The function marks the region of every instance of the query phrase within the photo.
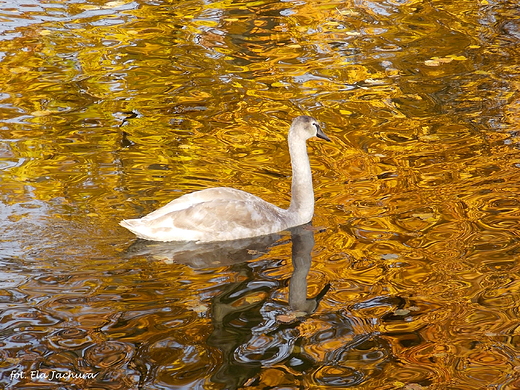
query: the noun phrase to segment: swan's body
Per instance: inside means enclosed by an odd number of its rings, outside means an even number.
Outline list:
[[[283,209],[271,204],[256,196],[240,190],[226,187],[211,188],[184,195],[142,218],[121,221],[120,225],[130,230],[140,238],[156,241],[189,241],[208,242],[232,240],[266,235],[304,224],[311,220],[314,212],[314,197],[310,165],[306,148],[306,140],[315,136],[331,141],[323,132],[314,118],[307,116],[299,116],[293,120],[288,138],[292,169],[292,197],[289,209]]]

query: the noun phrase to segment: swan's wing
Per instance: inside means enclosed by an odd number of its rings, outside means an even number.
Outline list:
[[[123,221],[122,225],[128,228],[141,238],[163,241],[222,241],[263,235],[284,230],[286,228],[282,216],[283,210],[256,197],[255,201],[235,199],[227,200],[214,200],[194,204],[190,207],[164,214],[153,219],[129,220]]]
[[[165,215],[154,221],[153,225],[168,226],[173,226],[176,228],[187,230],[193,230],[210,233],[216,233],[220,231],[230,231],[246,229],[260,229],[265,226],[274,224],[281,223],[280,209],[258,198],[257,201],[243,200],[215,200],[199,203],[182,210],[176,211]]]
[[[142,218],[144,220],[153,220],[172,212],[182,210],[203,202],[218,200],[248,200],[254,198],[261,199],[249,193],[239,190],[227,187],[217,187],[215,188],[210,188],[186,194],[172,201],[160,208],[150,213]]]

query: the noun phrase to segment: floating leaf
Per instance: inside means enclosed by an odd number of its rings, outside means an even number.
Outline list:
[[[365,79],[365,83],[372,85],[383,85],[385,82],[383,80],[377,79],[367,78],[369,79]]]
[[[276,317],[276,319],[280,322],[285,323],[289,323],[293,321],[297,318],[295,314],[293,313],[289,314],[281,314]]]
[[[17,74],[21,73],[25,73],[29,71],[30,69],[30,68],[23,66],[19,66],[21,67],[14,67],[9,69],[10,72],[13,73]]]
[[[408,384],[403,388],[406,390],[419,390],[426,389],[426,388],[419,384],[415,383],[410,383],[412,384]]]
[[[445,57],[434,57],[432,58],[442,63],[449,63],[453,61],[453,58],[449,56]]]
[[[425,65],[430,66],[439,66],[440,64],[440,62],[436,60],[426,60],[424,63]]]
[[[439,66],[440,64],[449,63],[453,61],[454,59],[453,57],[449,56],[445,57],[433,57],[430,59],[425,61],[425,65],[430,66]]]
[[[359,12],[353,10],[347,9],[343,10],[339,10],[339,12],[341,15],[350,16],[359,16]]]
[[[117,0],[116,1],[112,1],[108,2],[103,6],[101,7],[106,9],[115,8],[125,4],[126,2],[127,1]]]
[[[198,304],[200,305],[196,305],[192,307],[191,306],[191,311],[192,310],[197,313],[205,313],[209,311],[209,307],[208,306],[203,304]]]
[[[46,110],[39,110],[31,112],[31,115],[37,117],[47,116],[53,113],[52,111]]]
[[[447,57],[457,61],[463,61],[467,60],[467,57],[463,56],[452,55],[448,55]]]

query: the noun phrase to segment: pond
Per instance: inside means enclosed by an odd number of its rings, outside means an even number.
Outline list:
[[[7,389],[444,389],[520,389],[520,55],[520,25],[517,1],[369,0],[334,1],[146,0],[21,0],[0,3],[0,274],[0,387]],[[138,218],[184,194],[207,187],[228,186],[251,192],[281,207],[289,206],[291,174],[286,138],[292,118],[308,114],[318,119],[332,142],[308,141],[316,201],[313,224],[251,241],[190,247],[141,241],[117,223],[124,218]]]

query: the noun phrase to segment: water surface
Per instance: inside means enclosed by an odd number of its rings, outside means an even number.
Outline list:
[[[520,217],[519,64],[520,26],[517,3],[512,1],[180,1],[21,1],[0,3],[0,263],[0,383],[2,388],[97,389],[519,389],[519,221]],[[303,114],[314,115],[334,142],[309,141],[316,196],[315,226],[229,247],[182,248],[140,242],[117,224],[120,219],[141,216],[185,193],[214,186],[231,186],[254,193],[279,206],[289,205],[290,168],[285,139],[292,117]]]

